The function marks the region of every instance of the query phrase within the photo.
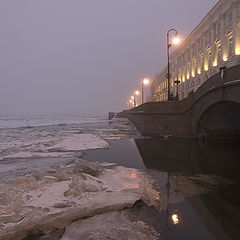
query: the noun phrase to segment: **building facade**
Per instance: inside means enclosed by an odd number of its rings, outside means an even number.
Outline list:
[[[174,83],[177,79],[180,82],[178,86],[180,100],[184,99],[194,92],[210,77],[217,73],[220,67],[228,67],[240,64],[240,0],[220,0],[199,24],[175,51],[170,55],[170,72],[171,76],[170,83],[170,91],[173,96],[176,96],[177,87]],[[167,101],[167,68],[165,68],[154,78],[152,85],[152,101]]]

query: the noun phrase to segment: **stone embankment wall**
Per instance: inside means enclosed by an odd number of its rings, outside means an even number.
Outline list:
[[[143,135],[158,136],[172,135],[178,137],[196,137],[207,131],[214,133],[215,137],[222,133],[226,136],[230,133],[231,137],[233,132],[238,132],[240,135],[240,65],[238,65],[224,70],[222,75],[220,72],[210,78],[192,95],[180,101],[170,102],[147,102],[135,108],[130,109],[117,114],[117,117],[121,117],[128,118]],[[217,123],[215,128],[213,121]]]
[[[121,117],[128,118],[143,135],[169,135],[190,136],[194,136],[193,130],[191,126],[190,115],[191,114],[188,110],[188,106],[192,101],[192,97],[188,98],[178,102],[151,102],[145,103],[136,108],[129,110],[124,111],[118,114],[117,117]]]

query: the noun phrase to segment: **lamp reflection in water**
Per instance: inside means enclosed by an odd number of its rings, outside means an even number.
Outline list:
[[[167,212],[166,210],[167,216],[166,215],[167,219],[167,225],[169,228],[169,222],[172,226],[176,227],[180,222],[180,217],[176,209],[173,211],[169,211],[169,207],[170,203],[169,205],[170,189],[170,181],[169,172],[167,175],[167,185],[166,183],[167,189]],[[177,180],[176,176],[175,179],[176,180]],[[177,186],[177,181],[176,184]]]
[[[136,172],[132,172],[130,175],[130,178],[135,179],[137,178],[137,176]]]
[[[171,219],[174,225],[177,225],[179,222],[179,216],[175,213],[171,215]]]

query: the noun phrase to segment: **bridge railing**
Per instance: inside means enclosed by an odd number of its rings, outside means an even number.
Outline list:
[[[192,103],[192,96],[188,96],[190,97],[184,99],[180,101],[176,101],[160,102],[148,102],[141,105],[131,110],[132,113],[145,113],[143,112],[150,113],[160,113],[158,112],[165,113],[181,113],[187,110]]]
[[[197,90],[194,94],[180,101],[154,102],[149,102],[142,104],[137,107],[133,108],[128,111],[130,113],[136,114],[141,113],[152,114],[156,113],[167,114],[172,114],[182,113],[188,110],[206,93],[210,90],[221,86],[225,83],[240,79],[240,64],[229,68],[226,68],[224,71],[223,80],[221,77],[220,72],[211,77],[204,82]]]
[[[193,97],[193,102],[195,102],[203,95],[208,91],[214,88],[219,87],[224,85],[222,84],[229,82],[240,79],[240,65],[237,65],[232,67],[224,69],[223,75],[223,79],[222,80],[220,72],[211,77],[204,82],[197,90],[194,94]]]

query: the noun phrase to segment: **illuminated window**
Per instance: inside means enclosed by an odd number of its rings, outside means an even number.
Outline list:
[[[197,62],[196,57],[193,57],[192,71],[191,75],[193,76],[191,77],[195,77],[196,72]]]
[[[178,79],[182,80],[181,79],[181,68],[179,68],[178,73]]]
[[[217,45],[217,62],[220,62],[221,58],[221,45],[220,41]]]
[[[232,32],[228,32],[226,35],[227,39],[227,48],[228,50],[227,49],[228,58],[232,56],[233,52],[233,33]]]
[[[211,61],[211,48],[209,45],[206,50],[205,60],[204,63],[205,61],[204,66],[204,70],[207,71],[209,70],[209,67],[211,64],[210,65]]]
[[[202,71],[203,69],[203,52],[200,52],[200,67],[198,71],[199,75]]]
[[[231,38],[233,37],[229,38],[228,43],[228,56],[232,56],[233,52],[233,38]]]
[[[212,54],[211,47],[209,47],[207,51],[208,63],[208,69],[209,67],[211,64],[210,65],[211,61],[211,58]]]
[[[215,52],[213,62],[212,64],[215,68],[221,60],[221,44],[220,40],[216,40],[215,43]]]

